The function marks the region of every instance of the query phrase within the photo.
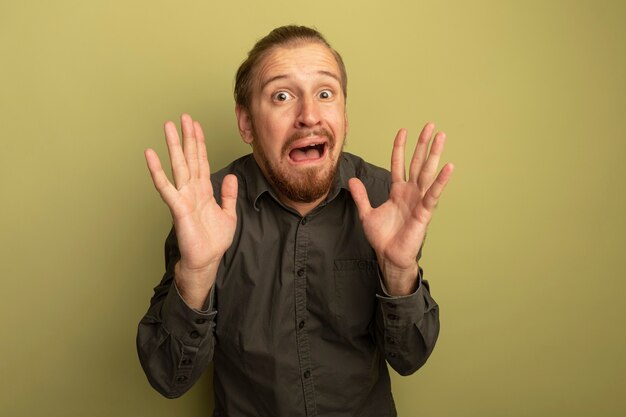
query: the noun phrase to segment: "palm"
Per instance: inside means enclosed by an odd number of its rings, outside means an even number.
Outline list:
[[[376,209],[371,210],[367,216],[363,218],[363,226],[367,237],[377,254],[381,254],[383,258],[400,267],[409,268],[415,260],[425,233],[428,220],[424,218],[424,212],[417,207],[421,204],[423,196],[421,192],[415,184],[405,183],[397,183],[392,185],[389,200]]]
[[[386,280],[398,276],[404,279],[417,268],[416,258],[423,241],[436,204],[452,173],[453,166],[447,163],[436,176],[440,157],[443,151],[445,134],[439,132],[435,137],[429,150],[429,145],[435,126],[429,123],[422,129],[409,169],[409,177],[406,181],[404,158],[406,138],[406,131],[400,130],[396,137],[392,154],[391,172],[392,184],[389,199],[383,204],[375,209],[371,207],[365,188],[359,179],[350,179],[350,189],[358,209],[365,233],[376,254]]]
[[[170,208],[174,222],[181,256],[187,263],[189,269],[201,269],[213,262],[218,262],[222,255],[231,244],[236,225],[236,214],[222,209],[216,202],[212,191],[203,190],[194,180],[184,185],[178,190],[179,196]]]

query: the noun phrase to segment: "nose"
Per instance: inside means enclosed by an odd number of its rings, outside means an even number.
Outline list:
[[[296,119],[296,128],[312,127],[320,123],[321,119],[319,105],[313,97],[305,97],[300,100],[300,105],[298,109],[298,115]]]

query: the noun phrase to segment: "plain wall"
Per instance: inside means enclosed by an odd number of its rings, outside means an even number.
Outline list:
[[[618,1],[314,1],[18,1],[1,0],[0,9],[0,263],[3,272],[0,281],[0,416],[209,416],[213,407],[210,372],[182,399],[166,400],[151,389],[141,370],[135,350],[136,327],[163,272],[162,245],[170,226],[169,212],[153,188],[143,158],[143,149],[153,147],[165,157],[162,123],[187,111],[204,125],[212,167],[217,170],[248,150],[236,131],[232,93],[234,73],[252,44],[275,26],[292,23],[316,26],[341,53],[349,71],[348,109],[351,129],[346,150],[388,168],[393,137],[399,127],[409,128],[411,146],[425,122],[432,120],[449,135],[444,159],[455,163],[456,171],[431,224],[422,263],[441,312],[442,329],[438,345],[426,366],[410,377],[393,376],[393,388],[400,415],[437,417],[624,416],[626,289],[623,261],[626,244],[625,155],[626,2]]]

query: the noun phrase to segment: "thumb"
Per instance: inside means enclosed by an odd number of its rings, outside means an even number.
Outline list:
[[[238,181],[236,175],[230,174],[223,179],[221,191],[222,209],[229,213],[229,214],[234,215],[236,211],[235,211],[238,189]]]
[[[362,219],[366,217],[372,209],[370,202],[368,197],[366,188],[360,180],[356,178],[351,178],[348,183],[351,194],[354,201],[357,207],[359,213],[359,217]]]

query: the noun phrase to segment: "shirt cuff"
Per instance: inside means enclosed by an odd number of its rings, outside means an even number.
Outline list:
[[[162,322],[165,329],[173,336],[181,340],[183,344],[191,346],[199,346],[205,339],[215,324],[214,322],[217,311],[213,309],[213,293],[214,289],[212,288],[209,294],[206,308],[202,310],[198,310],[190,307],[184,300],[180,294],[174,282],[165,299],[162,308]]]

